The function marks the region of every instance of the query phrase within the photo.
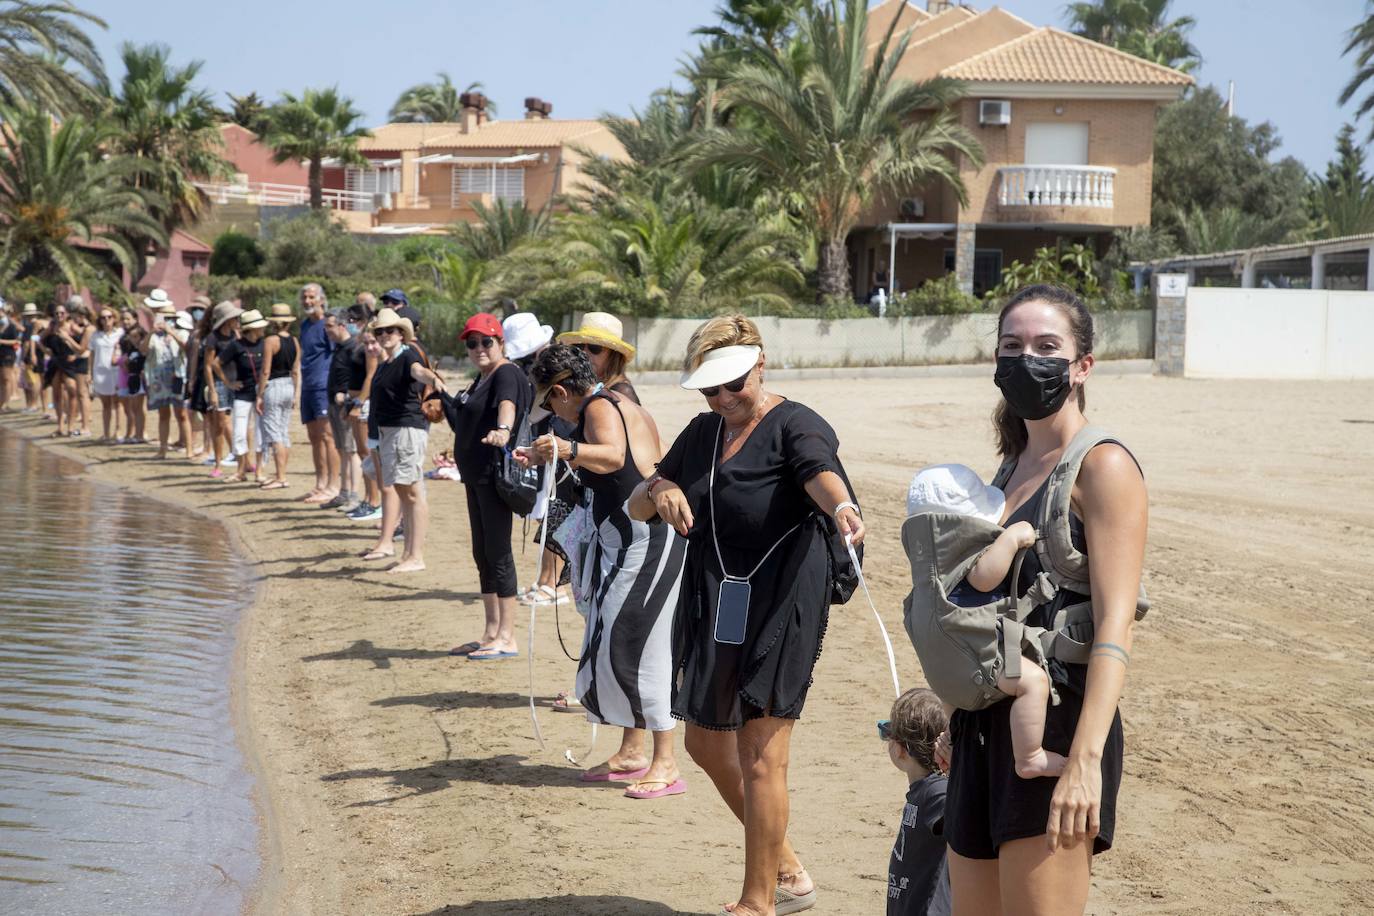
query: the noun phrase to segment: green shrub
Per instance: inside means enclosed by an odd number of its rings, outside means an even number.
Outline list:
[[[266,258],[253,237],[233,230],[228,230],[219,235],[215,240],[209,266],[210,273],[214,275],[230,275],[238,277],[255,277]]]
[[[941,277],[926,281],[917,289],[899,293],[889,305],[887,315],[892,316],[916,316],[960,314],[980,311],[985,307],[980,300],[959,288],[957,277],[951,273]]]
[[[376,247],[355,237],[325,210],[298,216],[278,218],[264,226],[262,247],[266,258],[261,275],[276,279],[305,276],[320,278],[341,277],[368,273],[378,260]]]

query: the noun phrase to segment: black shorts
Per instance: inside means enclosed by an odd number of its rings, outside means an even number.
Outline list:
[[[1004,701],[978,712],[956,711],[951,719],[952,762],[945,807],[944,834],[952,851],[969,859],[996,859],[1002,842],[1044,835],[1057,778],[1022,779],[1015,772],[1009,722],[1011,701]],[[1111,848],[1114,833],[1116,800],[1121,781],[1123,738],[1119,711],[1114,717],[1103,749],[1100,829],[1093,848],[1094,855]],[[1062,703],[1048,708],[1043,747],[1067,756],[1082,706],[1082,694],[1056,680]]]

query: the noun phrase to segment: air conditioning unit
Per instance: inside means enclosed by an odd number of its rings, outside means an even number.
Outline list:
[[[899,211],[901,216],[906,219],[919,219],[924,217],[924,200],[921,198],[911,197],[900,200]]]
[[[979,100],[979,121],[982,126],[1005,126],[1011,123],[1011,103],[1007,100],[985,100]]]

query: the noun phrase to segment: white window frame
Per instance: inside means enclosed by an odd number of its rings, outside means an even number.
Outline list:
[[[495,200],[505,200],[512,203],[525,201],[525,169],[520,167],[510,168],[501,168],[482,166],[465,166],[457,165],[452,168],[451,187],[451,206],[455,209],[460,208],[463,195],[488,194]]]

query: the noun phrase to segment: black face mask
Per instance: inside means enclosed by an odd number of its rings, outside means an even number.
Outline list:
[[[1037,357],[1027,355],[998,357],[994,381],[1002,393],[1013,415],[1025,420],[1040,420],[1057,412],[1066,400],[1071,390],[1070,375],[1071,360],[1053,357]]]

